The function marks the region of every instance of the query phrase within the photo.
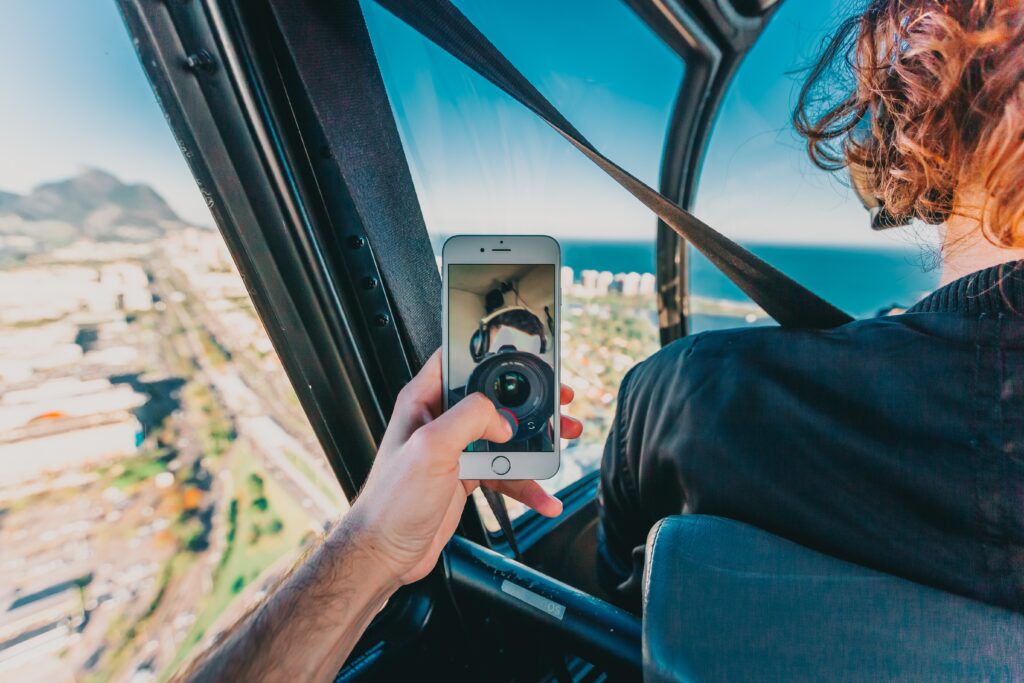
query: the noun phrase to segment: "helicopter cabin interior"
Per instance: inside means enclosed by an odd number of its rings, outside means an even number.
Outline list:
[[[186,2],[118,1],[143,65],[334,472],[350,499],[366,478],[398,391],[441,343],[441,282],[403,133],[395,121],[384,62],[391,58],[374,45],[369,14],[385,11],[368,0],[210,0]],[[481,506],[467,505],[459,531],[429,578],[401,590],[378,615],[336,680],[411,680],[430,670],[431,678],[529,681],[815,679],[823,678],[1002,679],[1009,659],[1024,651],[1022,617],[816,553],[735,521],[697,516],[667,518],[649,536],[642,615],[612,604],[595,577],[598,472],[593,469],[558,490],[565,512],[554,520],[527,511],[511,520],[522,562],[515,560],[509,540]],[[684,209],[693,209],[715,122],[745,58],[793,0],[623,0],[623,8],[679,65],[656,172],[657,191]],[[673,227],[660,219],[656,235],[656,293],[659,343],[663,346],[692,332],[690,272],[699,257]],[[485,317],[487,292],[514,280],[523,299],[536,295],[527,273],[492,272],[459,286],[456,293]],[[387,1],[386,11],[416,4]],[[433,40],[450,28],[441,19]],[[468,341],[475,329],[453,330]]]

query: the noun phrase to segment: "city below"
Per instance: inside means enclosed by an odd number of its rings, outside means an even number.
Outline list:
[[[20,680],[62,680],[61,672],[75,671],[74,680],[140,680],[159,677],[238,615],[345,507],[343,496],[310,430],[219,235],[209,230],[182,226],[145,245],[81,240],[31,260],[31,265],[0,271],[0,383],[4,387],[0,403],[0,538],[5,550],[0,566],[0,676]]]

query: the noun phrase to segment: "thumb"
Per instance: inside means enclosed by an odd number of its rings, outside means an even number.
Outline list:
[[[468,444],[479,439],[484,439],[499,443],[507,441],[512,435],[512,430],[506,419],[499,414],[491,400],[480,393],[474,393],[467,396],[435,420],[420,428],[419,435],[433,451],[451,454],[461,454]]]

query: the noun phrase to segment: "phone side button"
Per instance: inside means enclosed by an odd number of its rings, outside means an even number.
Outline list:
[[[505,456],[499,456],[494,458],[491,464],[493,472],[498,475],[506,475],[510,470],[510,461]]]

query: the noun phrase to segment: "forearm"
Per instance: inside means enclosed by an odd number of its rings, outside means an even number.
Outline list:
[[[295,569],[269,598],[252,613],[213,651],[201,659],[182,675],[180,680],[200,683],[228,680],[264,681],[274,680],[331,681],[372,618],[398,586],[398,581],[380,570],[355,521],[345,519],[303,563]]]

